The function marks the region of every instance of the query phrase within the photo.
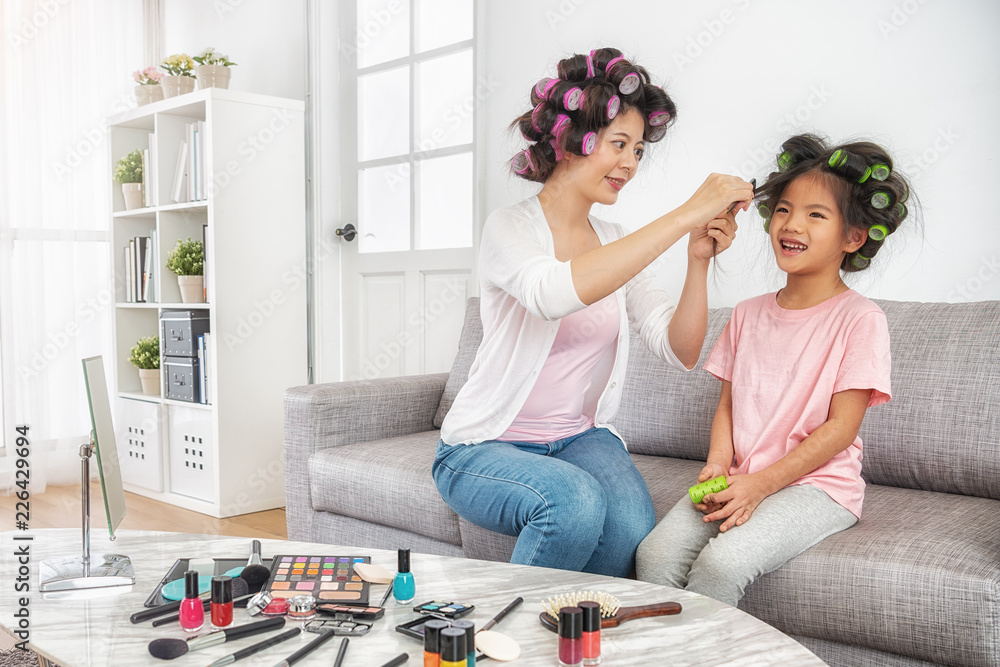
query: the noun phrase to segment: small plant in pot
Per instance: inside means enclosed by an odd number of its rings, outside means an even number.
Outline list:
[[[119,159],[116,165],[114,176],[115,181],[121,183],[122,187],[126,210],[142,208],[144,199],[142,185],[143,176],[142,155],[138,148]]]
[[[191,57],[182,53],[172,55],[162,61],[160,67],[168,73],[160,80],[165,99],[193,91],[195,87],[195,81],[193,71],[195,64]]]
[[[177,275],[182,302],[187,303],[204,303],[204,288],[203,277],[204,251],[202,242],[192,240],[189,236],[186,240],[178,240],[177,244],[167,257],[167,268]]]
[[[158,336],[140,338],[135,346],[130,349],[129,362],[138,369],[143,393],[160,395],[160,359],[159,340]]]
[[[133,73],[133,78],[138,85],[135,90],[136,103],[140,106],[164,99],[163,92],[160,82],[163,75],[159,73],[152,67],[148,67],[143,70],[138,70]]]
[[[216,52],[214,48],[208,47],[199,55],[192,58],[198,64],[194,69],[199,89],[214,87],[228,89],[231,75],[230,67],[237,65],[228,59],[228,56]]]

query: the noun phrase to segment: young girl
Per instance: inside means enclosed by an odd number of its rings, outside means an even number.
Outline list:
[[[662,138],[677,112],[666,91],[651,83],[647,72],[613,48],[603,48],[561,60],[555,77],[541,80],[531,90],[532,107],[513,122],[529,145],[511,159],[516,175],[543,185],[538,195],[490,214],[483,229],[479,261],[483,338],[467,380],[444,419],[432,477],[445,502],[468,522],[518,538],[511,562],[621,576],[632,572],[635,548],[656,522],[648,489],[610,423],[620,404],[627,360],[630,322],[653,353],[682,369],[696,365],[707,326],[706,278],[715,243],[721,251],[730,246],[736,230],[732,202],[746,208],[753,196],[750,184],[735,176],[711,175],[686,203],[632,233],[589,215],[594,203],[611,205],[635,175],[646,146]],[[685,284],[676,305],[645,267],[686,234],[689,238]]]
[[[831,149],[816,137],[800,134],[783,143],[777,170],[760,189],[760,211],[779,268],[788,275],[784,289],[739,303],[703,367],[722,381],[721,395],[712,426],[709,454],[697,482],[725,476],[728,487],[694,504],[688,496],[677,503],[637,550],[637,574],[640,579],[694,591],[735,606],[750,583],[830,535],[850,527],[860,518],[865,484],[861,477],[862,440],[857,435],[867,408],[890,400],[890,361],[887,323],[879,307],[844,284],[841,273],[867,269],[888,235],[906,218],[907,183],[894,169],[889,155],[874,143],[858,142]]]

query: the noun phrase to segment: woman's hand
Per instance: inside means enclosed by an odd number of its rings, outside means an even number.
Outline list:
[[[685,212],[694,229],[700,227],[711,221],[725,216],[734,202],[741,202],[733,209],[732,213],[748,208],[753,196],[753,185],[739,177],[712,173],[695,192],[678,210]]]
[[[766,497],[772,493],[767,484],[761,476],[756,474],[739,475],[727,476],[728,488],[720,492],[706,495],[704,501],[706,505],[716,505],[720,508],[704,516],[704,522],[710,522],[726,519],[720,527],[720,532],[725,532],[732,527],[744,524],[751,518],[753,512]]]
[[[689,243],[688,248],[689,260],[695,260],[708,261],[731,246],[735,238],[738,226],[735,220],[736,213],[743,205],[728,214],[724,214],[710,221],[705,225],[697,228],[689,234]]]

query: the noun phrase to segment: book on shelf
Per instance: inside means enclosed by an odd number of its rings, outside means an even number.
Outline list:
[[[207,224],[202,224],[203,258],[203,268],[202,272],[203,278],[203,298],[205,303],[209,303],[208,278],[209,274],[208,263],[208,242],[207,238],[208,232],[208,228]]]
[[[144,267],[148,237],[135,236],[134,241],[134,274],[133,276],[135,288],[135,302],[143,302],[143,287]]]
[[[198,336],[197,343],[198,374],[199,390],[199,402],[203,404],[207,403],[206,389],[205,384],[205,336],[203,334]]]
[[[149,287],[148,293],[150,301],[155,302],[159,301],[156,291],[157,272],[155,269],[155,264],[158,260],[158,252],[159,248],[158,235],[158,230],[154,228],[150,233],[150,245],[151,249],[150,256],[151,259],[149,269],[149,275],[148,279]]]
[[[211,332],[204,333],[204,363],[202,367],[202,372],[204,376],[205,402],[208,404],[213,404],[213,391],[214,389],[210,373],[211,355]]]
[[[157,182],[158,184],[158,167],[156,141],[156,137],[155,133],[149,133],[148,138],[148,161],[149,165],[148,170],[148,186],[149,194],[148,196],[149,206],[157,206],[159,203]]]
[[[207,171],[205,167],[206,143],[206,128],[205,121],[198,120],[196,124],[197,128],[198,144],[197,183],[198,201],[207,199]]]
[[[149,176],[150,172],[149,167],[149,149],[142,149],[142,181],[143,203],[143,207],[147,208],[151,206],[150,195]]]
[[[152,260],[152,244],[150,236],[145,238],[145,251],[143,255],[142,284],[142,302],[150,302],[150,291]]]
[[[174,180],[171,191],[171,198],[174,203],[188,202],[187,189],[187,166],[188,144],[186,140],[180,142],[175,170]]]

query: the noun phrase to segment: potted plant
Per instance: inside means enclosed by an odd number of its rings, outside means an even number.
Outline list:
[[[199,64],[194,69],[199,89],[214,87],[228,89],[231,72],[229,68],[237,64],[229,61],[227,56],[216,52],[213,47],[208,47],[199,55],[192,59]]]
[[[195,62],[186,54],[173,54],[161,62],[161,68],[166,71],[167,75],[163,76],[161,82],[163,89],[164,96],[168,98],[194,91],[195,81],[193,71]]]
[[[115,181],[121,183],[122,187],[126,210],[142,208],[144,201],[142,185],[143,177],[142,155],[141,151],[137,149],[118,160],[114,175]]]
[[[138,369],[143,393],[160,395],[160,359],[159,340],[158,336],[140,338],[135,346],[130,349],[129,362]]]
[[[204,255],[203,244],[199,241],[194,241],[189,237],[185,240],[179,240],[174,248],[168,255],[166,264],[168,269],[177,275],[181,298],[183,303],[204,303],[203,271]]]
[[[164,99],[163,92],[160,82],[163,75],[158,72],[152,67],[148,67],[143,70],[138,70],[133,73],[133,77],[137,84],[135,91],[135,98],[138,105],[143,105]]]

